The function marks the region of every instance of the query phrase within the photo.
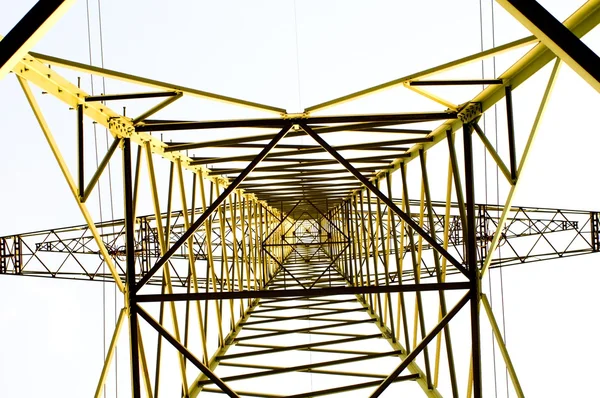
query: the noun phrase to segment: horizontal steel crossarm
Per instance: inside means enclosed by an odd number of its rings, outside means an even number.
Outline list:
[[[262,134],[212,141],[208,141],[185,143],[170,143],[165,150],[168,151],[175,150],[196,149],[216,147],[222,147],[235,146],[239,144],[269,140],[273,138],[274,134]],[[368,128],[364,126],[385,125],[394,125],[394,121],[390,122],[382,122],[360,123],[347,125],[327,127],[321,127],[313,126],[315,130],[321,134],[326,133],[330,133],[342,131],[362,131],[379,132],[399,134],[400,133],[426,135],[432,131],[426,130],[404,129],[394,129]],[[288,134],[288,138],[301,136],[305,133],[301,131],[293,131]]]
[[[52,95],[72,108],[82,105],[84,114],[94,121],[109,129],[113,138],[129,138],[135,143],[139,145],[149,142],[152,153],[174,162],[180,159],[182,167],[195,173],[200,171],[204,177],[208,174],[208,170],[200,165],[193,164],[192,159],[180,151],[165,152],[167,145],[159,139],[143,132],[139,133],[135,131],[133,120],[117,113],[105,105],[97,102],[86,103],[85,98],[89,96],[85,91],[71,83],[55,71],[30,54],[26,54],[13,70],[15,74],[39,87],[44,91]],[[132,80],[132,82],[141,83],[145,82],[149,84],[154,82],[157,88],[170,89],[202,96],[207,93],[182,88],[177,86],[174,87],[147,79],[138,78],[138,81]],[[246,101],[232,99],[227,97],[217,96],[213,99],[219,99],[244,105],[262,107],[258,104],[254,104]],[[274,107],[271,111],[284,111]],[[227,182],[227,178],[215,177]]]
[[[136,93],[116,94],[106,95],[106,94],[95,96],[89,96],[84,99],[85,102],[94,102],[98,101],[102,102],[114,100],[118,100],[139,99],[148,98],[171,97],[175,97],[181,94],[176,91],[162,91],[160,92],[152,92]]]
[[[513,90],[523,83],[556,57],[556,55],[544,45],[539,43],[525,55],[498,77],[503,81],[504,85],[491,85],[486,88],[469,102],[480,103],[484,112],[505,97],[505,86],[512,86]],[[585,4],[564,21],[564,25],[578,37],[582,37],[600,23],[600,2],[595,0]],[[400,167],[401,162],[407,163],[418,157],[420,148],[427,150],[443,140],[447,130],[458,131],[462,126],[462,121],[456,120],[446,122],[434,130],[429,136],[433,138],[432,142],[414,146],[407,151],[407,157],[393,162],[394,170]],[[378,178],[383,179],[386,173],[380,173]],[[527,43],[532,43],[538,40],[532,40]]]
[[[370,397],[379,397],[390,384],[399,376],[402,371],[411,365],[411,364],[423,350],[435,337],[454,317],[466,304],[469,300],[470,292],[468,292],[440,321],[414,349],[405,357],[400,365],[387,377]]]
[[[539,43],[497,78],[504,83],[489,86],[471,100],[470,103],[481,103],[482,113],[505,97],[505,86],[510,86],[514,89],[528,79],[557,56],[534,36],[530,36],[506,44],[410,75],[313,106],[307,108],[306,112],[312,112],[329,107],[418,79],[433,75],[437,73],[531,44]],[[600,6],[599,1],[593,0],[587,2],[564,21],[564,26],[579,38],[583,36],[600,23]],[[446,138],[446,131],[456,131],[462,128],[462,120],[448,120],[434,130],[428,137],[432,140],[426,143],[413,146],[402,156],[392,162],[392,172],[400,168],[402,163],[408,163],[419,156],[419,150],[427,150]],[[382,180],[389,171],[383,170],[370,180]]]
[[[448,111],[446,112],[429,112],[407,113],[352,115],[328,116],[300,117],[298,118],[291,117],[283,118],[261,119],[225,120],[207,121],[171,122],[161,124],[158,123],[136,126],[136,131],[164,131],[187,130],[210,129],[248,127],[280,127],[289,122],[296,124],[302,122],[311,124],[315,123],[319,124],[326,123],[356,123],[379,122],[396,122],[400,123],[409,122],[416,122],[451,119],[457,118],[457,112]]]
[[[432,283],[370,286],[360,286],[352,287],[344,286],[327,288],[311,289],[260,290],[220,292],[190,293],[156,294],[137,294],[137,302],[158,302],[198,300],[215,300],[228,299],[251,298],[315,297],[377,293],[412,292],[418,291],[463,290],[469,288],[469,282],[445,282],[443,283]]]
[[[353,93],[318,104],[306,108],[306,111],[311,112],[320,110],[362,97],[383,90],[402,85],[413,80],[430,76],[440,72],[452,69],[459,66],[474,62],[518,48],[537,42],[539,40],[534,36],[529,36],[500,46],[471,55],[434,67],[421,71]]]
[[[245,396],[251,396],[263,398],[277,398],[281,397],[290,398],[310,398],[318,396],[329,395],[371,387],[378,385],[379,381],[371,381],[351,385],[320,390],[313,391],[306,393],[290,395],[280,395],[261,393],[246,391],[239,391],[240,395]],[[398,382],[418,379],[419,375],[417,374],[409,374],[409,375],[397,377],[393,382]],[[204,388],[208,392],[220,392],[219,390],[212,388]],[[314,373],[325,373],[322,371],[316,371],[315,369]],[[314,372],[311,370],[306,370],[309,372]],[[305,370],[299,370],[300,372]]]
[[[275,323],[288,320],[304,320],[308,319],[315,320],[320,320],[319,318],[323,316],[333,315],[345,313],[358,312],[366,311],[366,308],[354,308],[350,309],[320,309],[324,311],[316,314],[311,313],[307,315],[288,316],[266,315],[254,315],[254,318],[260,318],[256,321],[249,321],[243,322],[243,326],[252,325],[270,323]]]
[[[298,372],[302,372],[322,374],[336,375],[345,376],[358,377],[379,378],[384,379],[387,375],[357,372],[353,372],[338,370],[312,369],[307,369],[305,370],[298,370]],[[250,364],[228,362],[220,362],[220,366],[239,367],[245,368],[264,369],[280,369],[284,367],[268,365]],[[381,337],[381,335],[379,334],[376,336]]]

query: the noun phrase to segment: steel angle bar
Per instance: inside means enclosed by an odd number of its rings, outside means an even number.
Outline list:
[[[473,389],[475,398],[482,398],[482,387],[481,348],[479,305],[481,289],[477,259],[477,249],[476,226],[474,169],[472,143],[472,134],[473,128],[468,124],[464,124],[463,129],[464,159],[465,174],[466,208],[467,224],[463,226],[464,236],[466,236],[466,246],[467,262],[471,287],[469,294],[470,298],[471,342],[472,373]]]
[[[446,282],[442,283],[422,283],[417,285],[413,284],[369,286],[344,286],[313,289],[259,290],[251,290],[224,292],[184,293],[162,294],[138,294],[136,298],[138,302],[160,302],[198,300],[214,300],[248,298],[274,298],[297,297],[315,297],[345,295],[367,294],[372,293],[384,293],[449,290],[462,290],[470,288],[470,282]]]
[[[279,222],[272,230],[262,242],[262,246],[264,247],[265,246],[267,241],[277,230],[289,217],[291,213],[295,210],[302,201],[303,200],[299,200],[292,208],[289,212],[286,213],[284,218],[282,218]]]
[[[174,337],[166,330],[144,310],[138,306],[138,314],[153,328],[178,350],[188,360],[192,363],[224,392],[229,396],[235,398],[239,398],[239,396],[205,365],[198,359]]]
[[[495,232],[490,247],[490,253],[484,261],[480,275],[480,279],[484,276],[491,264],[493,257],[493,252],[498,245],[502,236],[502,230],[505,224],[509,214],[514,196],[519,184],[518,176],[521,175],[523,169],[530,154],[530,150],[537,135],[540,123],[544,114],[551,94],[555,84],[559,69],[560,69],[561,62],[558,58],[555,62],[538,109],[536,116],[520,160],[516,173],[517,179],[510,189]]]
[[[350,164],[332,147],[317,134],[312,131],[306,124],[300,123],[301,127],[330,154],[337,160],[361,182],[370,191],[379,198],[414,230],[420,235],[434,248],[461,272],[465,275],[468,275],[468,272],[461,263],[457,260],[447,251],[433,238],[422,229],[409,215],[404,212],[389,198],[378,189],[372,183]]]
[[[258,154],[241,174],[236,177],[236,178],[203,213],[192,225],[189,229],[185,231],[171,247],[141,279],[135,287],[136,291],[140,289],[169,259],[195,232],[228,197],[252,171],[269,152],[276,146],[279,141],[284,138],[291,126],[287,124],[274,139]]]
[[[126,313],[126,309],[122,308],[115,324],[115,328],[107,351],[105,360],[94,396],[94,398],[100,398],[102,394],[106,381],[112,360],[115,353],[119,335],[125,318]]]
[[[78,190],[76,183],[70,172],[66,162],[42,113],[38,103],[35,98],[27,81],[19,76],[18,80],[22,88],[36,118],[64,177],[66,182],[70,189],[87,223],[87,225],[94,238],[116,284],[120,291],[124,292],[125,288],[114,262],[111,257],[99,233],[85,204],[80,201]]]
[[[379,386],[369,397],[379,397],[400,373],[410,365],[410,363],[414,361],[421,352],[453,318],[465,305],[469,300],[470,293],[468,292],[441,320],[428,334],[406,357],[402,362]]]
[[[405,82],[425,77],[448,70],[452,69],[459,66],[474,62],[518,48],[535,43],[539,40],[534,35],[516,40],[506,44],[471,55],[409,75],[387,82],[365,89],[306,108],[306,111],[311,112],[323,109],[365,96],[376,92],[396,86],[401,85]]]
[[[84,102],[100,102],[114,100],[121,100],[138,99],[153,98],[170,97],[174,97],[178,95],[178,92],[174,91],[168,91],[164,92],[149,92],[139,93],[117,94],[107,95],[105,94],[97,96],[88,96],[84,98]]]
[[[473,123],[472,125],[484,145],[509,183],[513,185],[515,182],[511,173],[491,143],[487,138],[484,132],[481,128],[477,123]]]
[[[414,86],[442,86],[465,85],[499,85],[503,84],[502,79],[471,79],[467,80],[413,80],[408,82],[409,85]]]
[[[77,167],[78,189],[79,197],[80,201],[83,201],[82,198],[84,194],[85,183],[84,152],[84,118],[83,105],[78,103],[76,112],[77,114]]]
[[[498,3],[534,35],[563,61],[568,65],[596,90],[600,92],[600,58],[571,31],[535,0],[497,0]],[[598,1],[592,0],[587,3],[598,5]]]
[[[182,92],[177,91],[175,95],[170,97],[156,105],[132,120],[132,124],[135,125],[146,120],[147,118],[171,104],[183,96]]]
[[[306,201],[314,208],[318,211],[321,216],[325,219],[348,241],[351,239],[336,225],[336,224],[332,222],[330,218],[325,215],[312,201],[307,199]]]
[[[416,122],[440,120],[457,119],[457,113],[452,111],[448,112],[426,112],[383,114],[353,115],[305,117],[291,117],[264,119],[202,121],[159,123],[153,123],[149,125],[142,125],[136,128],[136,131],[166,131],[228,128],[247,127],[281,127],[289,123],[339,123],[383,122],[388,122],[391,124],[399,124],[403,122]]]
[[[117,147],[120,145],[121,139],[117,137],[113,141],[107,152],[100,163],[96,171],[89,182],[82,195],[81,201],[86,202],[94,188],[97,182],[100,178],[104,170],[108,164]]]
[[[134,253],[135,249],[134,240],[134,221],[132,197],[131,149],[131,143],[128,137],[123,140],[123,173],[125,213],[126,251],[126,293],[129,324],[132,391],[132,397],[137,398],[141,397],[140,376],[140,364],[139,355],[137,306],[135,298],[135,260]]]
[[[282,108],[262,104],[209,92],[151,79],[95,66],[90,65],[35,52],[30,52],[31,56],[48,63],[54,65],[99,76],[111,78],[127,82],[151,87],[161,89],[179,91],[186,95],[200,97],[248,107],[281,114],[285,114],[286,110]]]
[[[276,262],[283,271],[292,277],[292,279],[296,281],[296,283],[303,287],[303,290],[307,290],[304,284],[300,281],[289,271],[287,267],[283,265],[283,262],[281,262],[271,254],[268,250],[264,250],[264,252]],[[249,298],[256,298],[253,296],[251,297],[246,297]],[[292,246],[291,243],[290,246]]]
[[[312,289],[319,281],[331,268],[337,261],[342,254],[347,250],[349,246],[348,242],[344,242],[346,243],[344,247],[335,255],[329,264],[315,280],[309,287],[309,289]],[[323,246],[323,244],[320,245]]]
[[[0,35],[0,80],[13,69],[22,58],[37,42],[46,32],[75,2],[74,0],[39,0],[3,39]]]
[[[426,162],[426,153],[421,150],[420,157],[423,187],[425,196],[429,226],[432,235],[435,239],[436,235],[431,201],[431,195],[429,185],[429,180]],[[458,389],[457,385],[453,350],[449,324],[444,329],[444,333],[451,384],[453,396],[458,397]],[[439,291],[439,297],[441,316],[445,316],[447,313],[447,309],[445,293],[444,291]],[[436,271],[436,278],[439,283],[443,282],[443,279],[438,255],[434,253],[434,263]]]
[[[312,342],[304,344],[281,346],[274,346],[258,344],[239,344],[247,347],[260,348],[260,350],[239,353],[226,355],[219,357],[219,360],[240,358],[259,355],[296,350],[311,349],[315,347],[349,343],[366,340],[381,338],[381,333],[376,334],[354,337],[350,337],[333,340],[327,340],[319,342]],[[288,319],[287,317],[283,317],[281,318]],[[365,311],[362,307],[361,310]],[[252,377],[250,374],[248,377]]]

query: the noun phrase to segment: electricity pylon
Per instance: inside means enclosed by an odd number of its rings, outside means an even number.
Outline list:
[[[130,344],[132,396],[223,394],[231,396],[307,397],[354,392],[374,397],[389,392],[443,396],[482,395],[481,321],[488,319],[518,397],[524,394],[481,282],[490,268],[596,252],[600,249],[598,212],[515,207],[512,200],[562,62],[569,65],[598,91],[599,58],[578,39],[600,22],[600,1],[588,1],[561,24],[534,1],[498,0],[532,32],[531,36],[308,108],[301,114],[288,114],[284,109],[100,68],[28,51],[70,2],[40,1],[0,43],[0,78],[10,72],[16,76],[85,220],[85,225],[0,237],[0,273],[115,282],[125,300],[95,393],[101,396],[121,329],[127,323]],[[397,85],[436,102],[442,110],[405,113],[341,115],[319,115],[319,111]],[[259,119],[200,121],[150,119],[183,96],[200,97],[249,107],[271,114]],[[72,173],[32,90],[33,85],[76,110],[77,129],[76,174]],[[86,204],[115,153],[122,154],[123,218],[97,223]],[[530,132],[520,138],[513,128],[512,92],[551,61],[553,66]],[[475,204],[474,145],[482,145],[499,168],[508,192],[504,205]],[[533,48],[495,79],[435,80],[436,74],[528,45]],[[64,68],[152,88],[156,91],[91,96],[55,69]],[[478,122],[500,100],[506,104],[508,154],[500,155]],[[91,121],[108,129],[114,140],[94,173],[86,172],[86,123]],[[152,132],[239,129],[244,134],[217,140],[196,139],[168,144]],[[433,94],[426,87],[483,85],[482,91],[465,104]],[[133,119],[110,108],[111,101],[143,99],[160,99],[155,106]],[[175,348],[179,378],[174,391],[165,388],[164,344]],[[434,201],[429,183],[436,172],[446,176],[445,200]],[[431,162],[427,155],[432,148],[442,147],[448,167]],[[407,169],[417,170],[420,184],[417,196],[409,188]],[[153,215],[138,216],[137,206],[144,200],[152,204]],[[169,171],[163,176],[153,162],[161,157],[169,162]],[[320,386],[308,388],[301,378],[304,373],[316,377]],[[467,313],[468,324],[452,322],[460,312]],[[468,349],[468,370],[456,359]],[[235,153],[215,157],[215,149],[235,149]],[[524,138],[525,150],[518,155],[515,139]],[[298,377],[300,382],[291,387],[289,380]],[[148,355],[150,347],[157,352],[155,359]],[[299,143],[298,136],[312,143]]]

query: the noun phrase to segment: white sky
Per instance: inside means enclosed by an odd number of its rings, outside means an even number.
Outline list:
[[[108,68],[298,111],[311,105],[479,51],[480,45],[479,0],[403,2],[318,1],[204,2],[122,1],[102,0],[104,64]],[[505,306],[508,347],[527,397],[594,396],[590,390],[599,370],[600,344],[593,331],[598,324],[598,255],[517,266],[504,270]],[[76,397],[92,395],[102,363],[102,288],[101,284],[5,276],[0,279],[0,397],[55,396]],[[514,204],[600,211],[600,192],[594,179],[600,142],[595,119],[599,104],[598,94],[565,65],[561,69],[556,87]],[[0,236],[79,223],[83,222],[14,76],[10,75],[0,82],[0,133],[2,137],[0,173],[3,189],[0,198]],[[89,63],[85,1],[79,0],[33,49],[38,52]],[[514,93],[518,145],[522,147],[549,72],[547,68]],[[411,103],[394,90],[325,111],[329,113],[370,113],[403,112],[427,102]],[[75,114],[49,100],[42,107],[67,153],[74,147]],[[197,119],[256,117],[258,112],[199,100],[194,111]],[[495,5],[496,44],[501,44],[530,34],[499,6]],[[0,16],[0,34],[5,35],[35,2],[28,0],[6,4]],[[582,1],[539,1],[561,21],[572,13]],[[90,2],[93,64],[100,65],[96,0]],[[484,0],[484,48],[491,47],[490,1]],[[128,358],[126,343],[118,353],[122,385],[127,386]],[[584,40],[593,50],[600,50],[600,33],[596,27]],[[107,82],[107,93],[135,91],[115,83]],[[498,74],[516,57],[509,55],[496,61]],[[115,188],[116,217],[120,217],[120,185]],[[172,113],[189,111],[192,103],[183,102]],[[484,369],[488,394],[492,375],[489,367]],[[112,286],[107,286],[107,305],[112,311]],[[499,130],[503,127],[503,108],[499,107]],[[485,191],[478,189],[478,202],[484,202]],[[121,396],[129,395],[128,387],[118,388]],[[89,89],[89,76],[82,76],[83,85]],[[486,77],[492,77],[491,64],[487,62]],[[101,81],[95,80],[95,93],[100,93]],[[108,324],[105,331],[109,337],[113,330]],[[495,199],[493,186],[487,195]],[[484,341],[492,338],[484,329]],[[481,186],[484,172],[478,169]]]

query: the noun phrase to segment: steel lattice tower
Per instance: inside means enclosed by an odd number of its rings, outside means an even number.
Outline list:
[[[129,336],[132,397],[219,395],[267,397],[311,397],[338,394],[375,397],[386,393],[407,396],[482,396],[481,322],[489,323],[516,396],[525,396],[481,281],[491,268],[599,252],[599,212],[515,206],[513,197],[561,64],[566,63],[596,90],[600,92],[600,59],[580,39],[600,22],[600,1],[590,0],[561,23],[533,0],[497,0],[534,35],[307,108],[301,113],[287,113],[285,109],[163,82],[30,51],[34,44],[74,1],[40,1],[0,42],[0,77],[16,77],[86,223],[79,225],[0,237],[0,274],[115,282],[124,300],[94,396],[101,397],[119,336]],[[324,109],[400,85],[439,104],[439,111],[341,115],[323,113]],[[195,121],[151,118],[185,96],[245,106],[271,115],[263,118]],[[553,65],[531,128],[523,138],[524,151],[517,151],[512,106],[513,91],[547,65]],[[74,160],[65,157],[33,92],[33,87],[76,110],[77,138]],[[103,222],[94,218],[87,203],[110,162],[120,156],[121,174],[113,180],[123,186],[123,217]],[[481,166],[473,155],[476,144],[484,148],[497,167],[508,192],[503,205],[477,204],[475,170]],[[456,80],[437,78],[448,70],[529,46],[525,55],[492,80],[473,77]],[[62,70],[95,75],[153,89],[145,92],[91,95],[62,74]],[[507,128],[500,138],[507,142],[507,154],[501,154],[488,138],[479,120],[499,102],[506,103]],[[91,122],[108,129],[113,141],[96,169],[90,171],[85,148],[90,135],[85,126]],[[134,118],[111,108],[111,101],[134,101],[154,98],[157,104]],[[461,103],[432,93],[439,87],[483,87],[473,98]],[[433,197],[432,183],[436,174],[443,175],[445,200]],[[433,148],[442,154],[448,167],[432,167],[428,154]],[[230,138],[207,139],[203,132],[221,133],[227,129],[241,132]],[[161,132],[184,131],[183,139],[168,143]],[[144,200],[152,204],[153,214],[141,214],[137,206]],[[418,195],[410,188],[409,171],[418,177]],[[176,388],[166,391],[164,381],[176,374]],[[165,366],[166,356],[173,354],[175,367]],[[316,385],[306,386],[307,374]],[[469,322],[456,322],[459,313]]]

